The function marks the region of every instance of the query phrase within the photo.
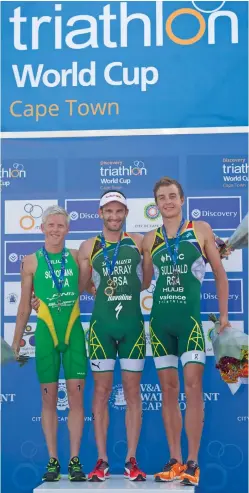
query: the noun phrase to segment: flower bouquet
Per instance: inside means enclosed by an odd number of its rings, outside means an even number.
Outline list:
[[[226,258],[230,255],[232,251],[243,248],[248,247],[248,214],[247,214],[237,228],[230,238],[225,242],[215,234],[214,235],[215,242],[218,249],[220,253],[221,258]]]
[[[219,369],[222,380],[229,384],[248,383],[248,335],[240,330],[229,327],[225,328],[223,332],[219,334],[219,321],[213,313],[208,318],[214,323],[214,327],[210,331],[209,335],[212,342],[214,354],[216,362],[216,368]]]
[[[17,361],[18,362],[20,366],[22,366],[28,361],[29,357],[25,355],[19,355],[17,359],[10,345],[1,337],[1,365],[5,364],[9,362],[13,362]]]

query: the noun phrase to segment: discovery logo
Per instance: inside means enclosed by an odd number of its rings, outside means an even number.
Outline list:
[[[85,292],[80,295],[80,313],[83,315],[91,315],[93,310],[94,302],[94,296],[89,293]]]
[[[99,217],[98,211],[99,207],[99,199],[69,199],[65,201],[65,208],[69,214],[71,219],[70,224],[70,233],[99,233],[102,229],[102,221]]]
[[[5,241],[5,275],[20,275],[20,265],[25,256],[32,254],[43,246],[44,242],[40,241]]]
[[[203,281],[202,289],[201,294],[201,314],[219,313],[218,299],[215,280],[208,279]],[[243,279],[228,279],[229,283],[228,313],[239,314],[243,313]]]
[[[235,230],[241,222],[241,197],[234,196],[232,197],[187,197],[187,216],[189,220],[201,220],[209,223],[213,230]]]

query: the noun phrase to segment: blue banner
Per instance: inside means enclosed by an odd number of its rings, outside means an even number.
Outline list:
[[[11,345],[21,290],[19,269],[22,258],[41,247],[43,239],[40,229],[42,211],[51,204],[58,204],[67,208],[71,216],[70,229],[66,242],[68,248],[78,248],[82,241],[97,234],[101,227],[98,211],[99,198],[105,188],[117,188],[127,195],[129,211],[125,226],[126,231],[136,231],[143,234],[161,224],[161,218],[153,198],[153,186],[161,176],[169,175],[180,181],[185,192],[184,212],[191,219],[202,219],[210,223],[222,238],[227,239],[248,210],[248,181],[224,180],[224,176],[234,178],[236,168],[243,177],[248,164],[247,152],[248,144],[247,135],[240,134],[234,135],[212,135],[190,135],[69,139],[28,139],[4,140],[2,144],[2,161],[5,174],[2,178],[1,206],[2,244],[1,268],[2,274],[2,312],[1,317],[2,335]],[[244,384],[234,397],[216,369],[209,332],[212,325],[208,320],[209,313],[219,311],[214,277],[208,264],[202,290],[201,307],[203,328],[205,333],[207,360],[203,383],[205,411],[205,421],[199,459],[201,470],[200,493],[221,493],[234,492],[247,493],[247,472],[248,390]],[[21,352],[28,354],[30,359],[26,367],[20,369],[14,364],[4,367],[2,373],[2,446],[4,450],[2,482],[2,493],[30,493],[40,482],[48,457],[41,425],[41,396],[35,368],[35,337],[36,317],[33,311],[23,336]],[[140,466],[150,475],[161,469],[168,458],[168,447],[161,414],[162,395],[151,354],[149,334],[149,321],[154,285],[153,281],[149,289],[141,293],[141,306],[145,322],[147,353],[146,363],[141,382],[141,393],[143,405],[143,423],[137,456]],[[248,332],[248,259],[247,250],[234,252],[228,260],[224,259],[223,264],[229,280],[229,318],[233,326],[242,331]],[[118,362],[114,374],[114,385],[109,404],[110,420],[108,439],[108,453],[112,473],[122,473],[126,449],[126,440],[124,418],[126,406]],[[93,468],[97,455],[92,418],[93,379],[90,370],[86,380],[84,433],[80,454],[86,473]],[[66,473],[69,454],[67,422],[69,408],[64,375],[61,370],[57,408],[59,424],[58,435],[58,449],[63,473]],[[80,298],[81,319],[87,340],[94,299],[91,295],[83,293]],[[186,404],[181,369],[181,385],[179,405],[184,419]],[[187,457],[186,436],[183,432],[183,458]],[[210,163],[201,174],[197,163]],[[101,182],[108,175],[109,184]]]
[[[92,2],[4,2],[2,6],[3,45],[2,62],[2,131],[127,129],[228,126],[247,125],[247,60],[248,44],[247,40],[248,6],[246,1],[212,2],[204,1]]]

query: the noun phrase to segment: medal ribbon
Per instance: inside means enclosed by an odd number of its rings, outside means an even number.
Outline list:
[[[173,264],[173,268],[175,273],[176,271],[177,259],[179,248],[180,238],[180,234],[182,227],[185,222],[185,220],[183,217],[182,219],[176,235],[175,240],[173,251],[172,251],[167,234],[165,226],[163,224],[162,230],[166,247],[168,251],[168,253]]]
[[[112,259],[112,261],[110,261],[109,256],[108,258],[106,243],[103,233],[101,233],[100,237],[101,245],[103,250],[103,254],[107,269],[110,279],[113,273],[118,256],[119,251],[121,242],[121,238],[116,244]]]
[[[65,273],[66,253],[65,249],[64,247],[62,251],[61,266],[61,270],[59,278],[56,275],[52,263],[51,265],[51,261],[49,258],[48,253],[45,248],[44,246],[43,248],[43,254],[47,264],[53,280],[56,287],[59,292],[62,290],[64,282]]]

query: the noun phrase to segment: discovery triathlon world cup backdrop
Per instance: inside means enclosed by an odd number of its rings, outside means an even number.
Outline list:
[[[226,239],[233,233],[248,210],[247,104],[247,2],[154,2],[94,2],[2,2],[2,17],[4,40],[2,54],[2,119],[1,212],[1,318],[2,336],[11,344],[20,294],[20,261],[42,245],[43,238],[40,229],[41,217],[45,207],[56,203],[66,208],[72,219],[66,246],[77,248],[82,241],[102,230],[97,208],[100,194],[111,188],[119,189],[127,195],[130,212],[125,225],[125,231],[145,233],[162,222],[153,200],[153,184],[163,175],[172,176],[181,182],[185,191],[184,214],[186,218],[206,220],[218,235]],[[242,385],[234,396],[216,371],[209,334],[209,312],[219,313],[214,277],[208,265],[202,292],[202,319],[206,336],[207,358],[204,380],[205,421],[199,461],[201,468],[200,492],[243,493],[247,492],[247,438],[248,424],[247,385]],[[41,426],[41,399],[34,361],[36,316],[33,311],[22,340],[22,351],[31,357],[23,369],[13,364],[2,368],[2,493],[30,493],[40,481],[48,458]],[[140,296],[147,334],[147,359],[142,379],[143,423],[137,456],[140,465],[149,475],[159,470],[168,458],[168,448],[161,417],[162,397],[151,354],[148,327],[154,283]],[[229,280],[229,317],[233,326],[247,332],[248,326],[247,286],[248,274],[247,251],[235,251],[224,264]],[[124,399],[118,362],[110,402],[110,427],[108,437],[109,462],[113,473],[122,473],[126,449],[124,418],[126,403]],[[89,370],[85,394],[85,427],[80,456],[86,473],[92,468],[97,457],[92,419],[93,380]],[[65,474],[69,455],[67,423],[68,403],[63,371],[60,376],[58,405],[59,431],[59,457]],[[80,303],[83,328],[87,337],[94,298],[83,292]],[[182,379],[179,405],[184,418],[186,402]],[[186,437],[183,432],[184,459],[187,455]]]

